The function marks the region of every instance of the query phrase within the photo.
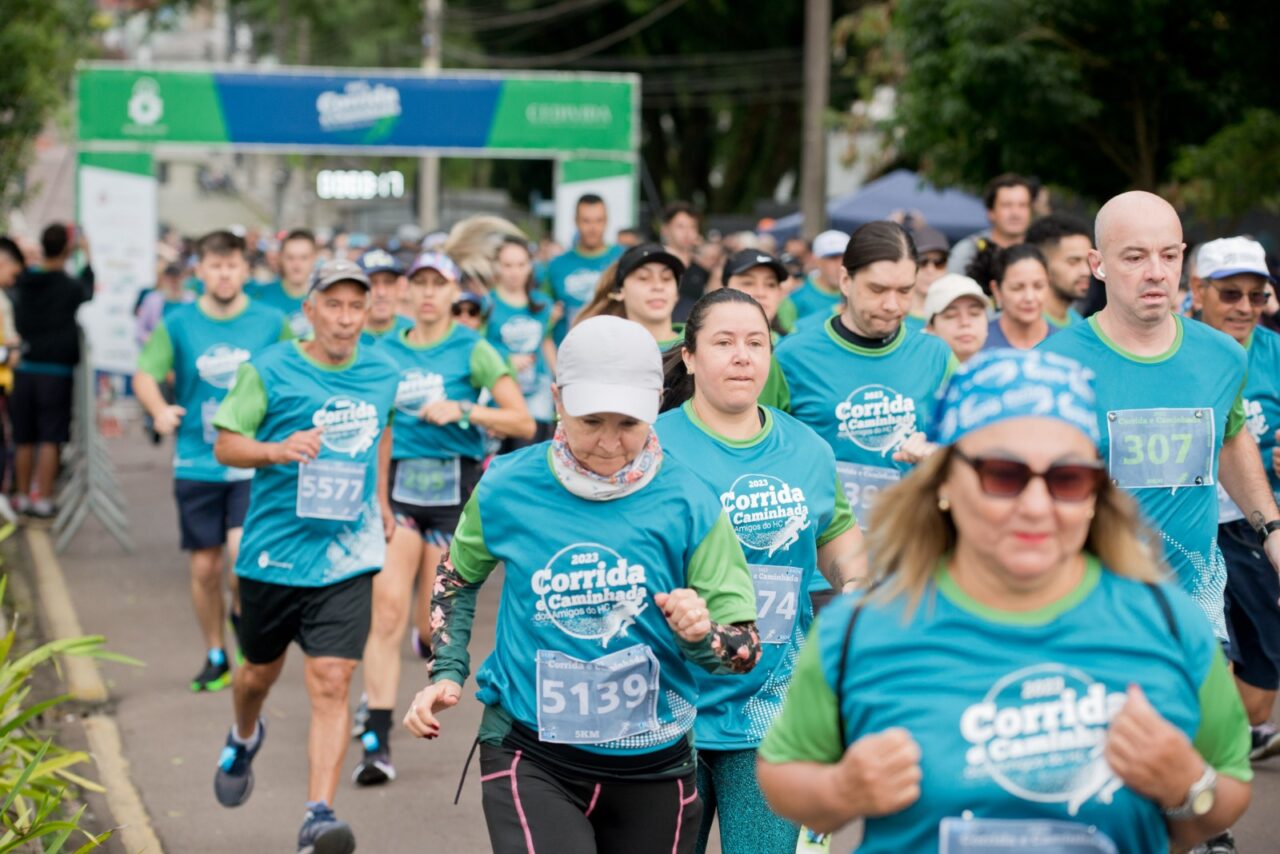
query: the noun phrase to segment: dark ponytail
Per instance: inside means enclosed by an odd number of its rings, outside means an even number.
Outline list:
[[[689,374],[683,360],[683,351],[696,352],[698,336],[710,311],[720,304],[735,303],[748,304],[757,308],[768,326],[768,317],[762,306],[751,295],[733,288],[723,287],[706,293],[695,303],[685,324],[683,345],[672,347],[664,356],[664,390],[660,410],[664,412],[679,407],[693,396],[695,389],[694,377]]]
[[[866,223],[852,233],[842,259],[843,266],[851,276],[862,268],[879,261],[895,262],[908,259],[918,265],[918,253],[913,239],[908,231],[900,225],[890,221],[883,220]]]
[[[991,282],[1002,284],[1009,267],[1023,260],[1034,260],[1047,270],[1047,263],[1043,254],[1035,245],[1028,243],[1017,244],[1001,249],[988,239],[982,238],[979,242],[979,250],[974,259],[966,268],[966,274],[975,280],[987,294],[991,296]]]

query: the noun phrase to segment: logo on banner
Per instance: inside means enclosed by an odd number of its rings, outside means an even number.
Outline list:
[[[127,114],[130,122],[125,129],[138,133],[163,133],[164,126],[157,127],[164,115],[165,107],[159,84],[153,77],[141,77],[134,82],[127,106]]]
[[[982,700],[963,710],[958,727],[969,746],[965,754],[967,777],[988,776],[1010,794],[1028,801],[1065,804],[1069,815],[1076,815],[1083,804],[1095,797],[1102,803],[1111,803],[1114,792],[1122,786],[1102,755],[1108,724],[1127,699],[1123,692],[1108,692],[1106,687],[1081,671],[1058,664],[1040,664],[1011,673],[997,681]]]
[[[613,639],[627,637],[629,629],[648,606],[645,567],[631,563],[609,547],[594,543],[582,543],[566,547],[553,556],[545,567],[533,573],[531,580],[532,591],[537,597],[535,623],[543,624],[549,622],[572,637],[588,640],[600,640],[605,649]]]
[[[225,344],[216,344],[207,349],[197,358],[195,363],[198,374],[202,380],[218,388],[229,389],[233,383],[240,365],[249,359],[251,354],[245,349]]]
[[[324,428],[321,437],[323,445],[336,452],[356,456],[371,448],[380,430],[377,408],[370,403],[344,396],[336,396],[328,399],[322,407],[314,413],[312,420],[314,426]]]
[[[533,102],[525,108],[525,118],[531,125],[563,127],[606,127],[612,124],[613,120],[612,108],[605,104],[561,103]]]
[[[371,126],[381,120],[401,116],[400,91],[394,87],[381,83],[374,85],[362,80],[347,83],[342,91],[325,91],[317,97],[316,104],[319,123],[324,130],[346,130]]]
[[[868,450],[887,454],[895,449],[916,430],[917,417],[915,400],[883,385],[873,384],[857,388],[842,402],[836,406],[835,414],[839,427],[839,435]]]
[[[800,533],[810,526],[808,507],[802,489],[771,475],[749,474],[737,479],[729,489],[720,496],[721,503],[742,545],[773,555],[788,548],[798,542]]]

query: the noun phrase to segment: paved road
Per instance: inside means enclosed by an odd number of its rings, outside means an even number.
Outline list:
[[[127,760],[160,839],[170,854],[292,851],[305,800],[307,707],[297,648],[266,705],[269,737],[255,764],[257,784],[250,802],[234,811],[221,808],[212,797],[213,768],[231,719],[230,694],[192,695],[187,682],[200,665],[201,643],[190,611],[185,558],[178,549],[175,511],[170,498],[169,451],[133,439],[108,441],[127,500],[138,552],[128,556],[92,521],[60,559],[85,631],[107,635],[110,648],[146,661],[144,669],[106,665]],[[480,802],[477,767],[473,765],[457,807],[451,801],[478,721],[479,708],[470,685],[463,703],[446,714],[444,737],[432,743],[414,742],[403,731],[394,734],[393,747],[399,779],[390,786],[364,791],[344,781],[336,803],[337,813],[352,823],[363,852],[426,851],[466,854],[488,850]],[[1258,769],[1252,807],[1237,831],[1244,852],[1280,852],[1275,813],[1280,803],[1280,761]],[[492,583],[483,591],[473,648],[476,663],[491,649],[498,583]],[[401,686],[402,705],[423,680],[423,669],[406,651]],[[347,756],[347,778],[358,756],[354,745]]]

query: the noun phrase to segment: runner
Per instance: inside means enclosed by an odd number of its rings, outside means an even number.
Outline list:
[[[192,606],[207,650],[200,672],[190,681],[192,691],[218,691],[230,684],[231,668],[224,636],[227,608],[223,591],[224,566],[234,568],[248,505],[252,470],[231,468],[216,461],[213,448],[218,434],[212,419],[243,363],[292,333],[282,313],[251,301],[242,293],[248,274],[244,240],[227,231],[214,231],[199,239],[197,273],[205,287],[199,300],[175,308],[156,326],[141,353],[132,382],[135,395],[160,435],[176,434],[174,457],[174,496],[177,504],[182,548],[189,552]],[[238,623],[235,574],[229,575],[232,624]],[[173,374],[174,403],[168,402],[161,387]]]
[[[1181,224],[1174,209],[1160,197],[1141,191],[1117,195],[1100,209],[1095,225],[1098,248],[1090,252],[1091,271],[1106,285],[1107,306],[1084,322],[1049,338],[1040,349],[1073,357],[1096,372],[1103,457],[1116,484],[1133,492],[1148,521],[1163,538],[1165,556],[1185,590],[1200,604],[1221,640],[1227,640],[1223,598],[1226,570],[1217,538],[1218,503],[1214,486],[1219,481],[1263,540],[1271,566],[1280,565],[1280,516],[1255,442],[1247,430],[1240,393],[1245,384],[1247,355],[1233,339],[1202,324],[1189,322],[1173,313],[1171,301],[1180,277],[1183,252]]]
[[[546,441],[553,432],[554,412],[550,387],[554,369],[555,345],[551,335],[554,308],[542,295],[535,293],[531,256],[527,243],[515,238],[507,238],[500,244],[497,255],[498,277],[488,299],[486,338],[501,355],[509,359],[529,411],[538,425],[532,441]],[[504,451],[514,450],[530,442],[522,439],[507,439],[502,446]]]
[[[368,635],[373,574],[382,566],[394,522],[378,477],[378,456],[389,452],[397,370],[379,348],[357,346],[368,309],[369,280],[355,263],[337,259],[319,268],[302,307],[315,333],[311,340],[279,343],[240,366],[235,383],[215,416],[217,460],[225,465],[256,469],[242,549],[236,565],[242,611],[240,641],[245,663],[236,669],[233,683],[235,720],[218,763],[214,787],[218,801],[229,808],[245,803],[253,789],[252,762],[265,737],[263,705],[281,670],[291,640],[302,648],[310,709],[308,803],[298,839],[298,851],[347,854],[355,849],[354,833],[332,810],[349,734],[348,687]]]
[[[361,338],[361,344],[371,345],[394,336],[414,325],[412,320],[398,313],[406,287],[401,264],[392,254],[376,247],[365,252],[359,258],[358,263],[370,282],[370,302],[368,316]]]
[[[824,318],[836,313],[842,298],[841,274],[843,257],[849,242],[849,235],[837,230],[829,230],[821,233],[814,240],[812,253],[815,260],[815,268],[802,286],[791,293],[788,298],[795,305],[797,323],[812,315]]]
[[[740,290],[752,296],[764,309],[770,326],[772,345],[776,345],[782,334],[786,334],[782,328],[779,310],[787,302],[782,290],[782,282],[786,280],[789,273],[780,260],[767,253],[749,249],[736,253],[726,260],[722,276],[724,287]],[[771,353],[768,377],[758,397],[761,406],[777,406],[782,402],[785,384],[780,366]]]
[[[944,341],[929,335],[909,334],[902,320],[909,308],[916,277],[916,251],[908,233],[895,223],[882,221],[866,224],[853,233],[843,256],[842,291],[848,302],[843,312],[817,327],[802,330],[784,339],[776,354],[785,378],[781,399],[784,408],[823,437],[833,449],[840,478],[853,512],[863,526],[876,493],[899,479],[909,464],[894,458],[904,441],[928,427],[935,394],[956,363]],[[816,576],[812,590],[820,601],[830,597],[826,580]]]
[[[822,439],[794,418],[756,402],[772,363],[767,315],[756,301],[732,288],[709,293],[696,303],[689,317],[684,346],[667,354],[664,410],[655,427],[665,454],[695,470],[719,496],[749,563],[757,599],[757,625],[765,651],[752,673],[733,680],[700,674],[695,739],[698,749],[698,787],[704,806],[697,851],[706,851],[713,821],[718,818],[723,851],[793,854],[800,827],[769,812],[756,781],[756,747],[781,707],[792,666],[813,618],[806,591],[811,576],[820,570],[836,590],[866,575],[860,535],[834,472],[834,453]]]
[[[427,626],[436,569],[466,503],[482,474],[486,430],[502,437],[530,438],[536,428],[506,361],[479,334],[454,322],[451,309],[459,293],[458,269],[445,254],[426,251],[415,260],[409,269],[409,287],[417,305],[416,326],[378,347],[399,369],[395,403],[400,417],[382,479],[387,486],[396,524],[388,549],[385,566],[373,584],[373,621],[365,649],[363,674],[368,712],[360,738],[365,752],[352,777],[360,785],[380,784],[396,779],[389,749],[389,733],[399,679],[400,653],[416,577],[418,581],[418,626]],[[432,652],[415,635],[414,646],[420,657],[429,658]],[[478,406],[477,397],[485,389],[493,395],[494,405]]]
[[[452,315],[459,324],[469,329],[476,330],[482,329],[484,325],[484,300],[477,295],[469,292],[461,292],[452,306]]]
[[[1268,271],[1263,246],[1248,238],[1234,237],[1204,243],[1198,253],[1200,276],[1192,295],[1199,319],[1238,341],[1248,352],[1248,377],[1243,393],[1245,425],[1259,447],[1273,495],[1280,495],[1280,473],[1277,469],[1277,434],[1280,430],[1280,335],[1257,325],[1267,300],[1267,283],[1276,283]],[[1270,722],[1280,681],[1280,588],[1276,574],[1259,547],[1257,534],[1220,485],[1218,538],[1226,564],[1226,618],[1235,678],[1252,726],[1252,759],[1261,760],[1280,753],[1280,734]]]
[[[566,851],[692,852],[702,809],[696,789],[692,734],[697,696],[695,667],[724,674],[749,672],[760,656],[755,599],[745,559],[717,497],[693,472],[665,455],[650,426],[657,416],[663,384],[661,356],[652,336],[640,326],[613,316],[580,320],[562,343],[557,364],[557,410],[561,420],[554,440],[497,458],[470,499],[439,575],[433,681],[416,696],[404,721],[416,736],[434,738],[441,732],[440,711],[457,704],[470,666],[467,650],[479,589],[500,561],[505,565],[495,651],[480,668],[478,698],[486,707],[479,735],[484,809],[494,852]]]
[[[1048,322],[1045,311],[1046,295],[1050,290],[1047,266],[1043,256],[1034,245],[1020,244],[1004,249],[996,249],[989,243],[977,256],[969,269],[969,275],[978,283],[986,282],[1000,312],[990,321],[985,349],[1005,348],[1032,349],[1059,329]]]
[[[941,232],[927,225],[923,225],[910,230],[919,258],[919,265],[912,297],[912,305],[905,322],[913,332],[927,326],[926,307],[927,296],[933,283],[945,274],[950,248],[950,241]]]
[[[821,830],[835,830],[856,816],[867,819],[859,852],[1007,851],[1152,852],[1183,850],[1229,825],[1246,809],[1251,791],[1244,714],[1210,626],[1185,593],[1156,581],[1161,569],[1141,538],[1135,504],[1106,478],[1089,375],[1076,363],[1051,354],[1000,350],[980,354],[956,376],[940,406],[935,439],[946,446],[880,499],[867,541],[880,587],[864,597],[844,597],[823,613],[800,656],[782,713],[761,746],[760,783],[775,811]]]
[[[1009,247],[1023,242],[1032,217],[1032,206],[1039,188],[1029,179],[1015,174],[1007,173],[992,179],[986,186],[983,199],[990,227],[963,239],[954,246],[948,259],[947,272],[966,274],[975,257],[987,245],[993,246],[997,249]]]
[[[585,194],[579,198],[575,208],[575,226],[577,237],[572,248],[549,262],[543,286],[552,299],[562,305],[562,315],[555,327],[555,344],[560,343],[583,308],[593,297],[602,272],[623,253],[621,246],[610,246],[605,242],[608,214],[604,200],[596,194]]]
[[[959,363],[966,362],[982,349],[987,339],[989,326],[988,313],[991,309],[991,302],[977,283],[969,277],[956,274],[946,274],[933,283],[925,303],[926,329],[947,343]]]
[[[1074,217],[1063,214],[1052,214],[1034,221],[1027,232],[1026,242],[1037,247],[1046,259],[1050,289],[1045,294],[1045,318],[1052,325],[1061,328],[1083,322],[1084,318],[1073,305],[1084,299],[1088,292],[1091,277],[1088,258],[1092,243],[1087,225]]]
[[[602,315],[611,315],[634,321],[648,329],[664,352],[682,342],[684,324],[674,323],[672,319],[678,296],[678,285],[685,268],[680,259],[658,243],[644,243],[627,250],[618,260],[616,268],[603,273],[593,299],[580,313],[579,320]]]
[[[304,338],[311,333],[310,324],[302,307],[317,263],[318,249],[315,235],[307,229],[295,229],[287,234],[281,244],[280,255],[281,278],[271,282],[250,284],[245,290],[250,298],[282,311],[289,319],[295,337]]]

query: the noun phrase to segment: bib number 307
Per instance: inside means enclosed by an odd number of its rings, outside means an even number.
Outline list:
[[[541,741],[570,744],[598,744],[641,734],[656,728],[659,665],[651,650],[646,645],[637,645],[590,661],[582,661],[555,651],[538,650],[536,662],[539,737]]]
[[[1117,485],[1126,489],[1200,487],[1214,485],[1215,423],[1212,408],[1182,409],[1141,409],[1108,411],[1107,418],[1109,441],[1109,473]]]

